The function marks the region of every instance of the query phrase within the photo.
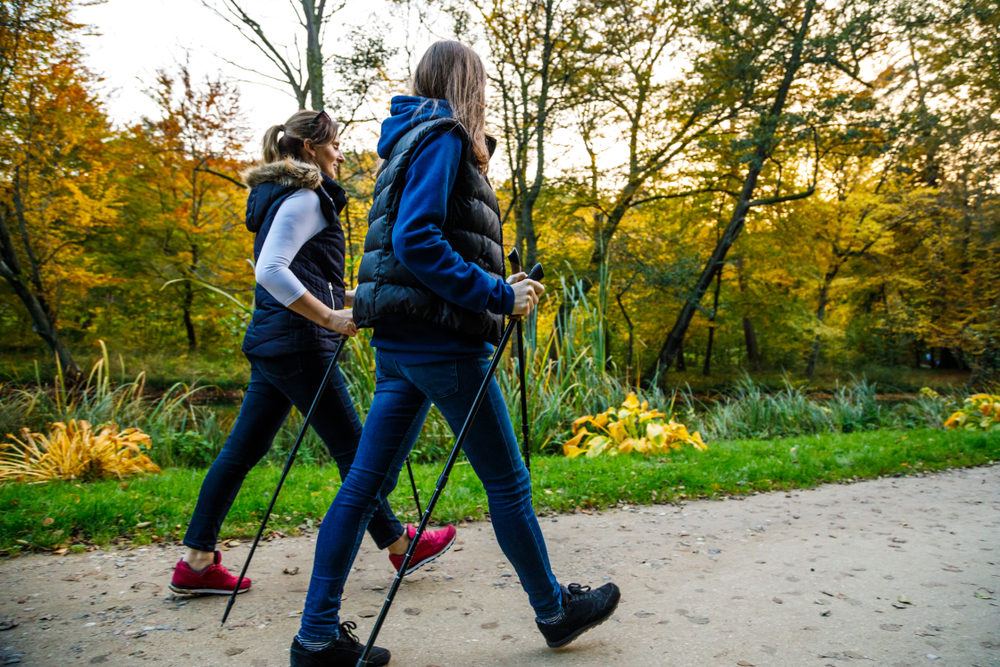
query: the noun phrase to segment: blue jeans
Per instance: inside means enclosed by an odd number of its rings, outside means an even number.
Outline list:
[[[247,474],[267,453],[293,405],[304,415],[311,405],[332,357],[333,352],[308,352],[272,358],[248,357],[251,367],[250,383],[235,424],[222,450],[207,473],[202,485],[196,507],[184,539],[185,546],[202,551],[214,551],[220,528]],[[362,426],[339,368],[335,366],[326,390],[309,423],[326,445],[339,470],[342,479],[348,474],[361,438]],[[404,530],[386,501],[376,504],[369,528],[370,535],[381,550],[402,537]]]
[[[455,433],[461,429],[488,367],[489,359],[478,358],[413,365],[399,363],[387,352],[378,351],[376,364],[377,386],[355,462],[322,523],[317,542],[315,561],[299,634],[301,640],[327,641],[337,637],[341,596],[364,532],[380,501],[393,490],[405,460],[418,435],[432,402],[438,407]],[[544,540],[531,503],[530,478],[522,460],[508,412],[496,380],[491,380],[488,393],[472,425],[463,449],[487,493],[493,527],[502,550],[515,569],[537,617],[554,617],[561,609],[561,589],[551,570]]]

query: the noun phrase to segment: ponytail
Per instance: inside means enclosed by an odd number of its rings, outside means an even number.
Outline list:
[[[282,124],[272,126],[265,132],[262,142],[262,159],[265,164],[290,158],[303,160],[302,150],[306,139],[310,139],[318,146],[326,145],[336,140],[339,134],[339,125],[331,120],[326,113],[300,109]]]
[[[269,163],[276,162],[282,159],[279,139],[279,135],[285,131],[285,125],[273,125],[265,132],[262,143],[262,156],[264,164]]]

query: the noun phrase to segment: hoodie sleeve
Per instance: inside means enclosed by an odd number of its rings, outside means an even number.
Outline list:
[[[509,314],[513,311],[514,291],[505,281],[493,277],[478,266],[465,261],[443,236],[442,230],[447,214],[447,202],[453,188],[462,155],[461,139],[452,132],[442,133],[434,132],[416,147],[407,171],[396,222],[391,236],[395,255],[423,284],[447,301],[475,312],[489,311],[500,314]]]

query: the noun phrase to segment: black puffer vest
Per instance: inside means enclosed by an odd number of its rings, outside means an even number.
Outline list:
[[[498,279],[505,276],[502,226],[497,199],[488,181],[479,171],[473,158],[470,138],[464,127],[452,118],[440,118],[419,124],[399,140],[382,166],[375,185],[363,257],[360,267],[353,313],[357,327],[373,327],[382,317],[403,315],[419,319],[496,344],[502,336],[504,316],[487,311],[479,313],[452,304],[424,286],[395,256],[392,246],[392,234],[405,181],[405,176],[414,150],[430,132],[455,129],[462,140],[463,156],[447,207],[447,216],[442,228],[443,236],[466,261],[477,265]]]
[[[314,190],[319,196],[322,212],[329,225],[306,242],[288,267],[312,295],[331,308],[343,308],[345,290],[343,278],[344,274],[345,241],[338,214],[346,203],[346,196],[342,188],[313,165],[291,159],[252,168],[243,175],[251,191],[247,200],[246,223],[248,230],[255,233],[254,258],[256,263],[280,205],[290,196],[301,189]],[[285,307],[258,284],[255,290],[255,308],[244,338],[242,349],[245,354],[268,358],[301,352],[333,350],[340,335],[322,327]]]

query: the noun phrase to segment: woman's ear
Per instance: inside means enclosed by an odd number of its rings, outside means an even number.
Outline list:
[[[308,138],[303,141],[303,149],[306,154],[310,159],[314,159],[316,154],[315,152],[314,143],[312,139]]]

